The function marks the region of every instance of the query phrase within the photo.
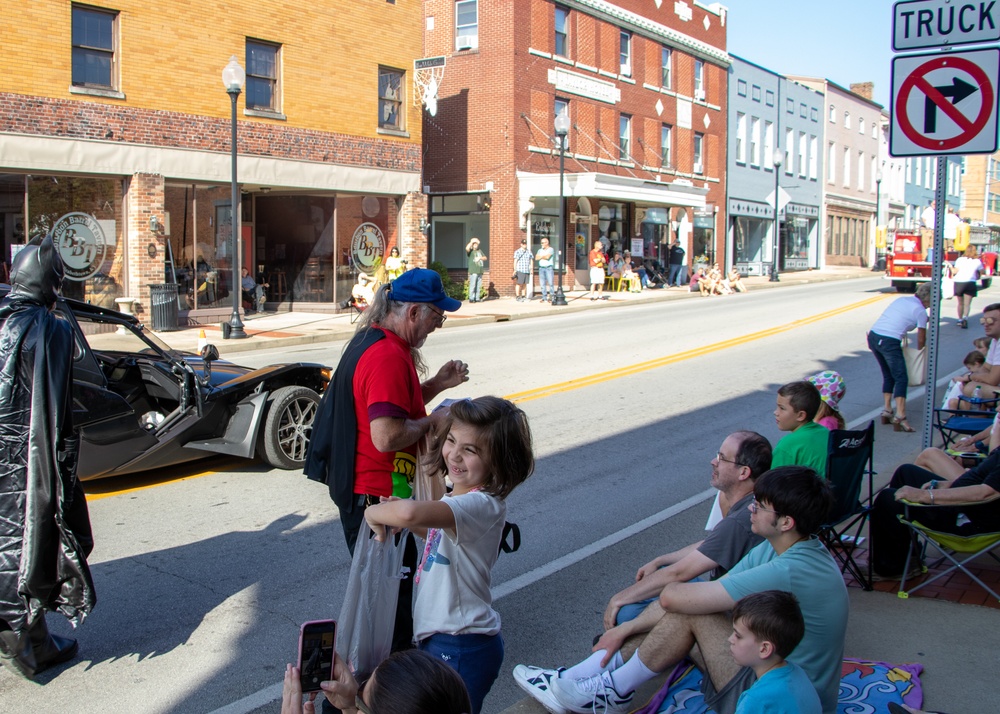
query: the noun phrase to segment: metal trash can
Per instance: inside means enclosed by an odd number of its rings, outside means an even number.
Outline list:
[[[149,284],[152,308],[152,330],[157,331],[176,331],[178,327],[178,283],[167,283],[163,284]]]

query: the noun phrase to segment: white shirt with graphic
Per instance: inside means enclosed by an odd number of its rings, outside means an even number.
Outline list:
[[[491,571],[497,559],[506,515],[506,506],[503,500],[482,491],[476,491],[456,496],[447,495],[441,500],[452,509],[455,520],[455,529],[430,529],[417,576],[414,607],[414,641],[420,641],[435,633],[454,634],[481,634],[494,635],[500,632],[500,615],[492,608]]]

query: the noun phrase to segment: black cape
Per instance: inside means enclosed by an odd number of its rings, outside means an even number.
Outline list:
[[[57,610],[76,624],[92,611],[96,598],[86,558],[94,545],[85,498],[75,474],[79,441],[72,422],[72,365],[75,341],[70,324],[50,311],[62,279],[62,265],[48,238],[39,246],[29,246],[19,253],[12,269],[12,291],[0,304],[0,618],[21,636],[49,610]]]

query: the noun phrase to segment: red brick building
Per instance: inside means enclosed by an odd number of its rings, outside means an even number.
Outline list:
[[[565,156],[566,236],[569,245],[565,285],[586,284],[586,254],[595,239],[664,262],[670,238],[678,235],[687,253],[687,262],[721,259],[724,248],[727,84],[726,8],[681,1],[620,0],[615,4],[601,0],[425,0],[425,54],[447,58],[435,115],[424,113],[424,191],[429,197],[429,255],[463,277],[466,264],[464,246],[471,237],[479,237],[489,258],[484,283],[500,294],[511,294],[512,254],[525,236],[534,251],[543,235],[558,245],[559,156],[554,129],[555,114],[565,109],[571,122]]]

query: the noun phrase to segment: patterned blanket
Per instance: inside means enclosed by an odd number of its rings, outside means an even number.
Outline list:
[[[919,708],[924,700],[919,678],[923,668],[920,664],[893,665],[888,663],[846,659],[843,663],[838,710],[838,714],[874,714],[887,711],[889,701]],[[688,661],[684,661],[676,667],[663,686],[645,706],[633,714],[706,714],[710,711],[706,706],[701,691],[702,673]]]

